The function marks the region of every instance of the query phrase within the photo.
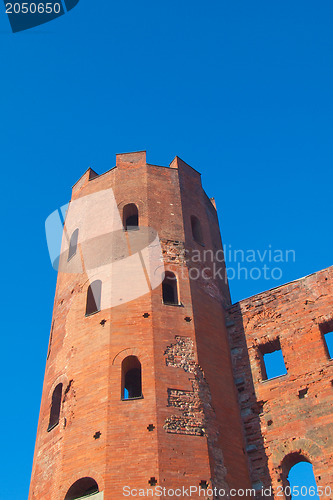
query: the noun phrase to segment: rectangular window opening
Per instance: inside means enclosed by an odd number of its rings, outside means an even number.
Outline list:
[[[333,359],[333,331],[332,331],[325,334],[324,333],[324,338],[326,345],[326,346],[328,353],[330,359]]]
[[[327,354],[329,358],[329,359],[333,359],[333,320],[330,320],[320,325],[320,330],[322,334]]]
[[[285,364],[283,356],[279,338],[277,338],[274,340],[266,343],[259,346],[259,350],[262,358],[262,368],[263,380],[269,380],[287,374],[287,370]]]

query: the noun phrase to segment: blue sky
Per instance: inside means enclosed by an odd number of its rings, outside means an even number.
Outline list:
[[[289,2],[217,1],[122,2],[82,0],[71,12],[49,24],[13,35],[2,4],[0,9],[1,77],[0,164],[2,168],[2,253],[3,271],[2,304],[6,305],[2,320],[2,361],[3,391],[1,419],[2,437],[2,484],[0,499],[22,500],[27,497],[53,302],[56,275],[49,262],[44,233],[44,222],[49,213],[70,200],[71,186],[90,165],[100,174],[115,165],[115,153],[146,149],[149,163],[168,165],[176,154],[201,172],[206,193],[216,198],[224,244],[233,249],[264,251],[269,248],[295,251],[295,262],[282,263],[281,279],[233,279],[230,284],[234,301],[332,265],[332,175],[333,37],[332,25],[333,3],[327,0],[317,3],[307,0]]]

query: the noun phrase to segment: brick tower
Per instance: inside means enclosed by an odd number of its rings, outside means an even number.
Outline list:
[[[70,500],[90,495],[97,500],[119,500],[142,490],[162,491],[161,498],[172,498],[171,490],[193,487],[188,498],[199,498],[199,484],[203,491],[214,487],[223,489],[228,499],[230,489],[251,488],[236,390],[234,384],[224,311],[231,304],[225,275],[222,246],[215,206],[202,189],[200,174],[177,157],[166,167],[147,164],[145,152],[117,155],[116,167],[101,176],[89,169],[73,187],[72,198],[65,220],[52,323],[36,443],[29,500]],[[212,254],[221,256],[218,270],[213,263]],[[186,492],[180,491],[180,498],[187,498]]]

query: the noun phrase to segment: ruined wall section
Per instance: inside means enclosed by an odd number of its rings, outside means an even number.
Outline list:
[[[275,494],[287,485],[287,476],[291,467],[298,461],[301,456],[312,463],[317,486],[329,486],[333,489],[333,362],[330,358],[323,334],[333,330],[333,266],[324,270],[299,280],[257,295],[234,305],[228,309],[226,323],[229,333],[234,374],[246,437],[246,450],[249,458],[251,477],[254,485],[258,488],[272,484]],[[263,353],[268,344],[272,345],[280,344],[288,374],[265,381]],[[331,494],[322,498],[332,498]]]
[[[225,496],[229,496],[229,487],[225,479],[227,472],[224,463],[223,454],[218,442],[220,432],[215,411],[212,402],[211,392],[202,369],[196,362],[195,358],[193,341],[188,337],[175,336],[175,342],[168,346],[164,354],[167,366],[181,369],[188,373],[193,390],[187,391],[176,389],[168,389],[168,406],[175,408],[177,412],[166,419],[164,426],[166,432],[177,434],[204,436],[206,437],[210,451],[214,458],[214,474],[212,480],[212,486],[225,491]]]

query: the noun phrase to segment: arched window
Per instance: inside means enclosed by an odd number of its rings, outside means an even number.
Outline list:
[[[167,305],[179,305],[178,294],[177,279],[173,272],[166,271],[164,279],[162,283],[162,289],[163,303]]]
[[[59,422],[61,405],[62,393],[62,386],[63,388],[62,382],[55,387],[55,388],[52,395],[52,399],[50,413],[48,429],[47,430],[49,431],[53,429]]]
[[[122,365],[122,399],[125,400],[138,398],[142,398],[142,391],[141,368],[141,364],[139,360],[136,356],[129,356],[123,360]]]
[[[101,294],[102,284],[101,280],[94,280],[96,281],[92,282],[88,288],[87,292],[86,309],[86,316],[87,316],[96,312],[100,311],[101,303]]]
[[[70,488],[67,493],[64,500],[74,500],[83,498],[94,494],[99,492],[99,488],[96,481],[90,477],[84,477],[75,482]]]
[[[68,255],[68,261],[75,255],[77,251],[77,247],[78,239],[79,229],[75,229],[75,230],[72,234],[70,239]]]
[[[192,235],[194,240],[198,243],[202,245],[203,245],[203,241],[201,225],[200,221],[196,216],[192,215],[191,217],[191,221]]]
[[[310,498],[309,493],[311,491],[317,491],[317,487],[312,465],[308,459],[299,452],[289,454],[285,457],[282,464],[283,476],[283,484],[285,491],[285,496],[290,499],[294,498],[293,491],[296,491],[296,486],[299,493],[304,498]],[[310,497],[319,500],[319,496],[315,494]],[[312,486],[311,490],[308,489]]]
[[[139,218],[138,209],[136,205],[132,203],[125,205],[125,206],[123,210],[123,223],[125,230],[134,230],[138,229],[139,223]]]

